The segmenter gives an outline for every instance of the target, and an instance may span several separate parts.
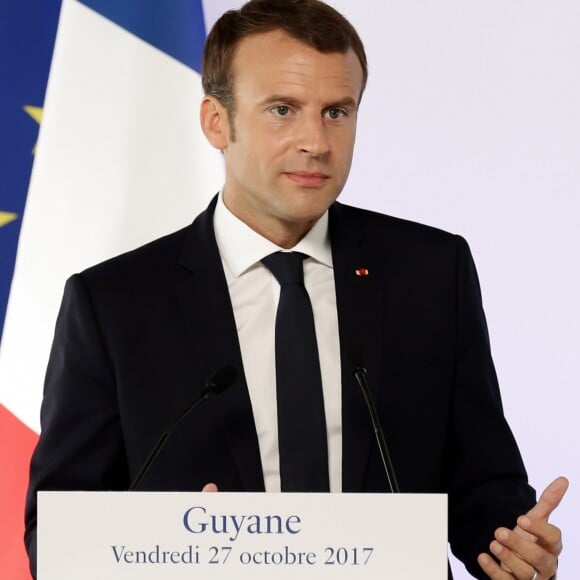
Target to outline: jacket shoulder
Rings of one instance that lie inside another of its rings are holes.
[[[371,244],[378,247],[387,245],[392,251],[395,247],[402,251],[413,252],[422,250],[427,251],[449,251],[456,253],[458,246],[466,248],[467,244],[461,236],[432,226],[405,219],[384,214],[339,203],[335,203],[332,208],[331,215],[331,220],[337,228],[342,229],[348,228],[359,232]]]
[[[192,225],[159,238],[134,249],[108,259],[84,270],[79,274],[90,283],[95,283],[114,280],[114,279],[127,280],[142,276],[151,277],[158,274],[163,270],[174,268],[178,262],[181,251]]]

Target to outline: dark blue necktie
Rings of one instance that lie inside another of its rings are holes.
[[[281,491],[318,492],[329,491],[327,438],[320,367],[314,324],[312,306],[303,282],[303,266],[304,254],[293,252],[277,252],[266,257],[262,261],[275,277],[281,286],[279,303],[276,316],[275,337],[278,431],[281,483]]]

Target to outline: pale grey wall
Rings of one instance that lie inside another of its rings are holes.
[[[452,0],[429,2],[422,0],[374,1],[334,0],[330,1],[356,25],[367,46],[371,75],[360,113],[358,141],[351,179],[342,197],[343,201],[434,225],[465,235],[470,243],[479,269],[495,359],[501,384],[506,412],[520,444],[533,484],[540,490],[557,474],[567,474],[573,486],[554,519],[565,528],[566,554],[561,560],[561,578],[575,578],[580,567],[580,534],[575,516],[580,513],[580,496],[575,489],[580,481],[578,444],[580,419],[578,388],[580,373],[580,4],[575,0],[490,0],[483,2]],[[206,0],[205,9],[208,26],[225,10],[242,4],[229,0]]]

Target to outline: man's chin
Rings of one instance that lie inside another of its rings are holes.
[[[338,196],[322,195],[318,192],[314,191],[307,191],[295,196],[291,203],[286,206],[280,213],[287,221],[294,222],[316,222],[327,210],[334,202]]]

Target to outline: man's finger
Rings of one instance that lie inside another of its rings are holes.
[[[509,580],[513,579],[513,575],[502,569],[490,555],[483,553],[478,556],[478,562],[483,571],[484,571],[491,580]]]
[[[523,516],[518,519],[518,526],[533,537],[538,543],[552,553],[558,555],[562,549],[562,536],[561,531],[558,527],[540,519],[531,519],[527,516]],[[516,534],[521,535],[517,530]]]
[[[526,555],[524,558],[512,548],[504,545],[498,541],[493,541],[490,545],[490,551],[500,560],[502,569],[510,572],[508,578],[531,578],[534,574],[535,570],[543,570],[547,571],[546,577],[551,576],[551,571],[556,569],[556,558],[546,553],[543,549],[532,543],[526,542]],[[512,538],[519,539],[513,533]],[[525,541],[519,538],[523,543]]]
[[[208,483],[206,484],[205,484],[202,490],[202,492],[217,492],[218,490],[218,488],[216,484],[214,483]]]
[[[515,578],[531,578],[535,569],[545,578],[551,577],[557,569],[557,557],[559,553],[554,546],[545,547],[527,540],[516,533],[512,532],[505,528],[499,528],[495,534],[496,540],[491,542],[490,550],[512,573]],[[543,527],[552,525],[542,522]]]
[[[538,518],[547,521],[550,515],[558,506],[569,486],[569,481],[564,477],[558,477],[545,489],[537,503],[532,509],[527,512],[527,515],[532,518]]]

